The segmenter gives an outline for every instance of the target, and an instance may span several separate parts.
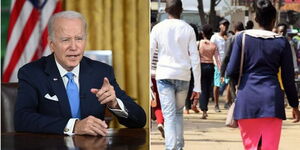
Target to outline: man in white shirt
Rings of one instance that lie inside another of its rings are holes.
[[[228,37],[227,35],[227,31],[230,24],[228,20],[226,19],[224,19],[219,22],[219,26],[220,32],[216,33],[211,37],[210,41],[217,45],[218,50],[220,55],[220,59],[222,62],[225,56],[225,43]],[[217,112],[221,112],[219,108],[219,102],[218,104],[219,98],[219,89],[221,85],[221,81],[220,68],[217,67],[217,65],[215,65],[214,78],[214,87],[213,92],[215,104],[215,111]],[[228,79],[226,79],[225,82],[228,83]]]
[[[196,44],[196,37],[193,28],[185,22],[179,19],[182,12],[182,2],[179,0],[167,0],[165,12],[166,11],[170,17],[154,26],[150,35],[150,39],[151,59],[155,49],[158,49],[158,59],[156,73],[157,86],[163,114],[165,121],[164,125],[165,135],[165,145],[166,149],[183,149],[184,145],[183,132],[183,108],[185,104],[185,101],[189,87],[189,83],[191,76],[190,68],[192,68],[194,77],[194,87],[191,99],[198,100],[201,91],[200,80],[200,59]]]
[[[55,14],[51,17],[48,24],[49,38],[49,43],[52,54],[36,61],[25,65],[18,71],[19,85],[18,94],[15,109],[15,131],[66,134],[70,135],[77,134],[93,135],[95,136],[100,135],[104,136],[108,134],[107,125],[104,120],[104,114],[106,107],[117,117],[120,123],[128,127],[135,128],[140,128],[144,126],[146,122],[146,116],[144,110],[120,89],[114,75],[112,67],[106,64],[92,60],[83,56],[86,43],[87,29],[86,21],[82,15],[73,11],[65,11]]]

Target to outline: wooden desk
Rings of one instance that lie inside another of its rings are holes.
[[[40,150],[100,150],[109,149],[132,150],[149,150],[149,133],[148,129],[129,129],[125,128],[123,129],[109,129],[109,135],[104,137],[100,136],[95,137],[93,136],[82,136],[78,135],[70,136],[51,134],[22,133],[1,133],[1,150],[25,150],[29,149]]]

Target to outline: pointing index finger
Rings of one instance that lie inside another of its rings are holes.
[[[102,88],[105,87],[111,86],[110,85],[109,81],[107,77],[105,77],[103,81]]]

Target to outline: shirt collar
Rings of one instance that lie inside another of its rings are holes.
[[[68,71],[61,66],[58,62],[54,56],[55,60],[55,61],[59,71],[61,77],[64,77],[66,73],[70,72]],[[75,77],[78,77],[79,73],[80,64],[78,64],[71,72],[73,73]]]
[[[251,37],[262,38],[266,39],[273,38],[277,38],[282,37],[282,36],[276,33],[270,31],[259,29],[252,29],[250,30],[245,30],[244,32],[248,35],[253,36]]]

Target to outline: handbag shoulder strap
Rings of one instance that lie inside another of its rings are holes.
[[[242,44],[241,55],[240,68],[238,82],[237,87],[239,87],[241,78],[243,71],[244,56],[245,42],[245,34],[247,33],[243,32],[242,34],[243,34],[242,40]]]

